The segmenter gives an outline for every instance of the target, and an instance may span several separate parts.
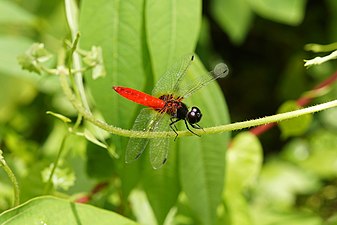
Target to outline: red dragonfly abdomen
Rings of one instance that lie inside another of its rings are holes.
[[[142,105],[150,107],[154,109],[162,109],[165,105],[165,101],[161,99],[157,98],[145,93],[129,88],[125,87],[118,86],[114,86],[113,88],[117,93],[126,98],[132,101]]]

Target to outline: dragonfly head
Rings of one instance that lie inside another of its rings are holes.
[[[188,113],[186,117],[187,120],[189,124],[193,124],[197,123],[201,120],[202,116],[202,114],[199,108],[195,107],[192,107],[190,111]]]

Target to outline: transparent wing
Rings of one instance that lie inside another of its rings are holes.
[[[164,115],[157,112],[151,109],[145,108],[140,111],[140,112],[136,119],[132,128],[132,130],[139,131],[153,131],[156,126],[162,119]],[[130,138],[127,145],[125,159],[126,163],[129,163],[137,159],[138,159],[145,149],[149,141],[149,139],[143,138]]]
[[[198,66],[202,66],[201,63],[196,63],[196,59],[195,59],[193,54],[188,54],[176,61],[159,80],[153,90],[152,95],[153,95],[158,97],[165,94],[173,94],[177,97],[179,96],[185,98],[209,83],[216,79],[221,78],[227,76],[229,71],[227,65],[223,63],[216,65],[213,71],[200,74],[194,73],[193,70]]]
[[[180,82],[179,85],[179,91],[176,93],[179,93],[179,96],[186,98],[196,91],[207,85],[213,81],[219,78],[223,78],[227,76],[229,72],[228,66],[224,63],[220,63],[215,66],[215,67],[213,71],[199,74],[200,73],[193,73],[193,68],[190,68],[190,69],[185,76],[189,78],[184,82]],[[192,67],[196,66],[198,65],[192,65],[194,66]],[[199,70],[197,71],[201,71],[203,70]],[[197,66],[201,66],[201,63],[200,65]]]
[[[158,97],[165,94],[172,94],[172,93],[176,94],[179,89],[179,84],[183,78],[190,65],[193,61],[194,56],[193,54],[189,54],[184,56],[175,62],[161,77],[154,88],[152,92],[152,95]]]
[[[150,140],[149,149],[150,147],[150,160],[151,164],[154,169],[158,169],[163,166],[166,162],[167,160],[170,141],[173,140],[170,138],[154,138]],[[170,129],[169,124],[170,122],[168,114],[164,116],[168,118],[164,118],[161,122],[156,124],[153,131],[156,132],[163,131],[167,131]]]

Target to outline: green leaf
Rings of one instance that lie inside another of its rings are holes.
[[[171,209],[176,203],[180,190],[178,171],[176,146],[171,144],[171,148],[169,151],[169,157],[167,162],[161,169],[155,170],[151,167],[150,163],[146,162],[145,166],[145,170],[142,181],[146,194],[151,205],[154,213],[157,219],[157,224],[163,224],[166,218],[168,213]],[[147,157],[150,154],[146,154]]]
[[[337,213],[335,212],[330,216],[328,216],[330,217],[326,220],[324,225],[333,225],[337,223]]]
[[[306,0],[281,0],[283,1],[275,0],[248,0],[251,5],[256,13],[265,18],[273,20],[279,22],[291,25],[296,25],[300,24],[303,20],[305,12]]]
[[[108,153],[108,152],[94,144],[90,143],[88,143],[87,152],[87,167],[86,169],[88,176],[98,179],[107,179],[111,178],[114,174],[114,163],[113,159]]]
[[[244,189],[253,184],[256,180],[260,171],[262,165],[262,161],[263,155],[262,147],[257,137],[249,132],[244,132],[239,134],[233,139],[230,147],[227,154],[227,159],[226,182],[226,193],[229,192],[229,193],[236,192],[241,193]]]
[[[151,75],[147,70],[147,59],[144,52],[145,45],[144,32],[144,4],[143,0],[129,1],[111,1],[99,0],[95,1],[85,0],[81,2],[80,28],[82,35],[80,42],[82,49],[89,49],[93,46],[98,46],[102,48],[105,68],[107,73],[106,77],[101,77],[95,80],[88,74],[87,83],[95,102],[95,107],[100,111],[107,122],[126,129],[130,129],[138,111],[137,105],[122,98],[112,90],[112,85],[118,85],[127,86],[142,90],[144,87],[147,77]],[[137,167],[137,163],[133,165],[125,165],[124,160],[124,154],[127,138],[115,137],[113,135],[112,140],[116,148],[117,153],[121,156],[118,168],[122,181],[123,191],[128,192],[136,184],[140,177],[140,171]],[[127,192],[123,196],[127,197]]]
[[[15,76],[22,78],[27,78],[32,81],[37,81],[38,77],[36,74],[33,74],[22,70],[20,65],[18,64],[17,57],[20,54],[24,53],[31,45],[32,44],[30,40],[25,38],[13,37],[0,37],[0,62],[1,60],[0,68],[0,72],[8,75]]]
[[[285,159],[294,163],[299,164],[303,161],[307,159],[309,159],[308,158],[310,154],[310,147],[308,142],[309,141],[303,138],[293,138],[286,144],[282,151],[282,155]]]
[[[29,104],[35,97],[37,93],[36,86],[31,82],[27,82],[27,80],[12,76],[8,76],[0,72],[1,73],[0,80],[1,85],[0,96],[0,122],[11,121],[13,124],[13,115],[17,115],[17,106],[24,104]],[[21,128],[28,124],[20,122],[16,125]]]
[[[252,22],[253,16],[250,4],[247,0],[215,0],[211,2],[211,8],[215,19],[226,33],[228,34],[232,42],[239,44],[243,42],[249,30],[251,22]]]
[[[137,219],[138,223],[144,224],[155,225],[156,221],[152,210],[148,200],[144,192],[136,189],[134,190],[133,190],[129,197],[129,199],[133,213]]]
[[[321,224],[327,225],[320,216],[310,210],[302,209],[304,210],[295,209],[283,211],[277,210],[271,207],[256,207],[251,209],[251,214],[254,218],[253,223],[250,224],[268,225],[272,225],[270,224],[277,225],[285,224],[298,225],[323,225]]]
[[[85,129],[83,134],[86,139],[94,144],[95,144],[103,148],[107,149],[109,147],[106,144],[100,141],[87,129]]]
[[[312,133],[308,138],[309,139],[308,144],[306,141],[307,152],[303,152],[307,154],[302,159],[297,161],[296,164],[300,166],[305,170],[317,175],[322,178],[330,179],[336,177],[337,169],[335,165],[337,156],[337,150],[336,152],[337,144],[336,136],[335,132],[330,132],[326,130],[318,130]]]
[[[138,224],[117,214],[109,211],[100,209],[89,205],[79,204],[69,201],[52,197],[38,197],[27,202],[15,208],[0,214],[0,224],[36,224],[61,225],[76,224],[87,225],[98,224],[103,225],[105,224],[124,225]]]
[[[249,211],[248,203],[243,194],[248,186],[252,186],[257,180],[262,164],[262,160],[263,156],[262,147],[257,137],[249,132],[244,132],[239,134],[233,139],[227,154],[226,186],[224,194],[226,205],[230,215],[231,224],[236,225],[251,224],[251,219]]]
[[[266,204],[281,210],[288,209],[292,207],[295,203],[296,199],[296,195],[310,193],[318,189],[320,186],[318,179],[314,175],[309,173],[305,170],[299,168],[289,163],[278,160],[274,160],[267,163],[263,168],[260,175],[259,179],[259,183],[256,187],[256,201],[259,202],[263,201]]]
[[[102,0],[92,1],[82,1],[80,28],[82,32],[81,47],[86,50],[93,45],[102,47],[107,76],[94,80],[88,77],[88,85],[93,95],[97,107],[102,113],[107,122],[126,129],[131,128],[135,117],[139,111],[137,105],[120,97],[111,89],[111,85],[121,85],[143,90],[145,85],[150,93],[153,73],[157,77],[163,74],[174,58],[179,57],[188,52],[193,52],[197,41],[201,18],[201,1],[160,1],[112,1],[108,3]],[[140,170],[134,166],[121,164],[120,170],[123,175],[122,184],[135,180],[134,184],[139,177]],[[118,151],[124,151],[126,140],[119,137],[112,137]],[[152,61],[148,60],[150,54]]]
[[[71,121],[72,120],[67,117],[61,114],[50,111],[48,111],[45,113],[53,116],[59,119],[65,123],[70,123]]]
[[[189,53],[193,53],[197,42],[201,23],[201,6],[202,2],[199,0],[187,0],[183,1],[175,0],[166,0],[162,1],[150,0],[146,2],[146,37],[154,75],[156,81],[160,77],[173,62],[173,60]]]
[[[146,77],[147,77],[144,67],[145,60],[143,50],[144,45],[143,28],[144,24],[143,17],[143,1],[139,0],[135,1],[111,1],[107,2],[103,0],[93,1],[86,0],[81,3],[80,28],[82,34],[81,45],[82,49],[89,49],[93,46],[98,46],[102,48],[104,60],[106,66],[107,76],[93,80],[88,75],[88,85],[92,92],[97,107],[108,122],[127,129],[131,127],[136,111],[137,105],[127,101],[115,93],[112,89],[112,85],[118,85],[129,86],[140,89],[144,87]]]
[[[182,189],[186,194],[190,203],[190,206],[200,221],[204,224],[214,224],[216,220],[216,210],[222,198],[225,174],[226,155],[229,133],[214,135],[207,135],[199,137],[194,136],[178,139],[179,147],[179,163],[180,181],[182,185]],[[225,124],[229,122],[228,114],[223,97],[216,83],[215,82],[197,92],[188,99],[187,104],[192,106],[191,102],[199,107],[203,114],[203,118],[200,124],[203,127],[213,126],[219,124]],[[198,59],[196,61],[189,70],[192,76],[207,72]]]
[[[291,136],[297,136],[302,134],[306,132],[308,129],[311,123],[312,119],[312,114],[307,114],[300,117],[287,120],[280,122],[279,124],[280,130],[281,128],[282,136],[285,138]],[[301,108],[299,107],[295,101],[288,101],[284,103],[283,103],[281,107],[279,108],[278,113],[293,111]]]
[[[228,195],[226,199],[227,212],[229,215],[230,222],[227,224],[236,225],[250,225],[255,224],[252,222],[252,218],[250,210],[250,206],[248,201],[243,194],[238,192],[234,192],[230,193],[228,191]]]
[[[336,108],[332,108],[332,109],[322,111],[319,115],[318,115],[320,119],[324,125],[324,126],[328,128],[337,129],[337,123],[336,119],[337,115],[337,110]]]
[[[5,0],[1,0],[0,3],[0,23],[3,24],[7,23],[22,24],[31,24],[31,26],[36,19],[32,14],[20,7],[12,1]]]
[[[337,10],[337,2],[334,0],[327,0],[326,2],[326,6],[329,10],[330,13],[331,11],[331,21],[329,18],[329,35],[332,35],[330,36],[335,37],[337,34],[337,16],[336,18]],[[327,41],[330,42],[330,41],[331,40]]]

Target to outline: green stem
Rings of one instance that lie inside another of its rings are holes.
[[[53,165],[53,167],[50,173],[47,183],[45,187],[45,189],[44,193],[47,194],[49,193],[51,188],[53,185],[52,180],[56,169],[61,158],[62,153],[65,147],[65,142],[68,136],[68,134],[67,134],[63,137],[60,148],[58,152],[58,154]]]
[[[278,114],[257,119],[242,122],[238,122],[226,125],[216,126],[217,127],[204,128],[205,132],[209,134],[212,134],[224,132],[235,130],[238,130],[271,123],[275,123],[294,118],[308,114],[314,113],[325,110],[331,108],[337,107],[337,100],[334,100],[329,102],[323,103],[308,107],[292,111]]]
[[[79,19],[78,12],[78,8],[75,0],[65,0],[65,4],[66,16],[67,20],[70,30],[73,42],[71,50],[71,56],[69,61],[68,68],[74,67],[74,82],[73,86],[76,92],[78,92],[83,106],[84,106],[85,110],[91,114],[89,105],[87,100],[85,91],[83,83],[83,79],[82,72],[87,68],[82,68],[80,55],[76,49],[77,45],[78,47],[79,38],[78,17]],[[79,126],[82,119],[81,113],[78,117],[74,126],[75,129]],[[99,136],[103,143],[107,145],[100,130],[96,130],[97,135]],[[70,78],[73,79],[71,72],[73,70],[69,69]]]
[[[7,175],[10,179],[13,185],[14,189],[14,201],[13,206],[18,206],[20,202],[20,191],[18,183],[16,178],[14,174],[10,168],[7,164],[5,160],[2,155],[2,151],[0,149],[0,166],[3,168]]]
[[[252,127],[281,121],[301,116],[307,114],[318,112],[330,108],[337,107],[337,100],[328,102],[289,112],[274,115],[242,122],[238,122],[230,124],[217,126],[213,127],[205,128],[201,131],[197,131],[195,132],[201,135],[206,134],[213,134],[226,132],[235,130],[239,130]],[[103,121],[96,119],[90,112],[86,111],[82,105],[76,98],[72,92],[67,80],[67,78],[64,74],[60,74],[60,82],[64,92],[67,97],[70,101],[74,107],[85,119],[104,130],[110,133],[122,136],[130,137],[145,138],[169,138],[175,137],[175,132],[150,132],[134,131],[122,129],[108,124]],[[187,131],[178,131],[179,137],[186,136],[191,136],[192,134]]]
[[[327,52],[332,51],[337,49],[337,42],[336,42],[334,43],[333,43],[325,45],[316,44],[310,43],[312,44],[306,44],[304,48],[305,48],[306,51],[312,51],[317,53],[322,52]]]
[[[66,16],[68,24],[71,34],[73,43],[72,54],[71,53],[73,63],[69,63],[71,64],[69,65],[73,64],[75,73],[74,76],[76,85],[73,87],[77,88],[83,104],[86,109],[86,110],[90,111],[89,105],[86,96],[82,80],[83,80],[81,66],[81,59],[79,55],[75,50],[76,46],[77,46],[79,29],[78,28],[78,9],[75,1],[73,0],[65,0],[65,4]],[[71,68],[70,66],[68,67]]]
[[[79,41],[78,22],[78,9],[75,0],[65,0],[65,4],[66,16],[69,28],[71,33],[72,39],[71,49],[70,54],[68,65],[70,78],[75,91],[77,95],[81,100],[86,110],[90,111],[89,105],[86,97],[82,80],[82,74],[83,70],[81,67],[81,62],[80,55],[76,51],[77,46]],[[79,126],[82,120],[82,116],[79,115],[74,126],[75,130]],[[72,75],[74,72],[75,76]],[[71,67],[74,66],[74,69]]]

